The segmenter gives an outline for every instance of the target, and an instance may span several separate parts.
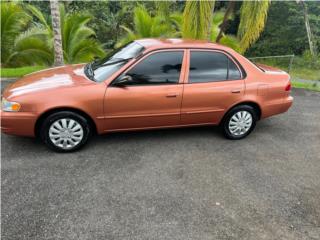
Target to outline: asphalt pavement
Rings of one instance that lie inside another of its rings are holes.
[[[294,105],[287,113],[260,121],[255,130],[248,138],[238,141],[225,140],[216,128],[209,127],[124,133],[117,133],[94,137],[84,149],[78,152],[69,154],[60,154],[52,152],[39,142],[33,139],[2,135],[1,198],[2,202],[1,221],[2,240],[31,239],[41,240],[52,239],[98,240],[155,239],[183,240],[192,239],[206,240],[221,239],[264,239],[289,240],[320,239],[320,93],[293,89]]]

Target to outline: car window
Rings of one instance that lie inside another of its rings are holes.
[[[167,51],[155,53],[147,57],[140,62],[125,74],[132,77],[131,85],[159,84],[174,84],[179,82],[179,79],[181,70],[183,55],[184,51]]]
[[[224,54],[219,52],[207,51],[191,51],[189,71],[189,83],[200,83],[211,82],[240,79],[241,75],[236,65]]]
[[[229,58],[228,59],[228,79],[231,80],[237,80],[241,79],[241,74],[238,68],[233,61]]]

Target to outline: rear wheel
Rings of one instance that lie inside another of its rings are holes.
[[[42,125],[40,134],[43,141],[47,146],[55,151],[60,152],[69,152],[77,150],[84,146],[88,140],[91,131],[89,123],[86,118],[76,113],[68,111],[61,111],[50,115],[45,119]]]
[[[254,108],[248,105],[239,105],[230,110],[226,115],[222,123],[222,127],[224,134],[227,138],[236,140],[244,138],[250,134],[255,127],[257,119],[257,114]]]

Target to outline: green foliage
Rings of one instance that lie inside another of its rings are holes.
[[[245,52],[249,47],[253,43],[259,38],[261,32],[263,31],[265,24],[270,3],[270,0],[264,1],[254,0],[256,1],[246,1],[242,3],[240,17],[240,24],[238,30],[238,36],[241,40],[240,44],[241,48],[241,52]]]
[[[183,18],[182,35],[183,38],[198,39],[208,39],[208,34],[210,37],[210,22],[211,22],[214,5],[214,1],[187,1],[183,14]]]
[[[61,8],[61,16],[64,57],[67,63],[90,61],[95,56],[103,55],[102,48],[109,49],[117,47],[137,38],[161,37],[165,38],[176,37],[215,40],[220,30],[228,3],[223,1],[161,1],[114,1],[102,0],[100,1],[60,1],[67,11]],[[301,65],[317,69],[318,61],[308,61],[308,43],[301,6],[294,1],[284,2],[270,1],[242,1],[235,4],[227,21],[227,27],[222,34],[220,43],[241,52],[250,46],[246,51],[246,55],[253,56],[279,55],[286,54],[304,55],[304,58],[295,58],[294,64]],[[27,0],[22,2],[1,2],[1,66],[17,66],[38,64],[51,65],[53,61],[53,45],[49,2]],[[310,24],[318,50],[320,49],[320,6],[317,2],[305,1],[308,7]],[[268,10],[268,17],[263,31],[263,28]],[[98,39],[104,44],[99,44]]]
[[[9,3],[1,3],[0,8],[1,6],[1,64],[5,65],[9,62],[12,57],[13,51],[13,43],[15,39],[20,33],[20,32],[24,30],[31,19],[31,18],[23,9],[19,4],[12,3],[8,2]]]
[[[53,35],[51,25],[39,9],[31,5],[25,5],[25,13],[28,16],[32,16],[37,20],[32,22],[28,30],[17,35],[13,41],[9,42],[13,46],[12,53],[8,62],[8,65],[16,66],[29,65],[52,65],[54,60],[53,41]],[[92,19],[89,14],[75,12],[73,13],[66,13],[63,5],[60,5],[61,28],[62,36],[64,58],[66,63],[72,63],[87,62],[93,60],[95,56],[103,57],[104,52],[99,42],[95,38],[95,32],[90,28],[85,25]]]
[[[301,88],[320,92],[320,83],[309,83],[294,81],[292,81],[292,86],[295,88]]]
[[[0,76],[4,78],[12,78],[21,77],[27,74],[41,70],[47,68],[44,66],[27,66],[29,67],[13,68],[0,68]]]
[[[170,16],[166,19],[162,14],[158,14],[154,16],[151,16],[143,5],[138,5],[134,10],[134,25],[133,30],[125,26],[121,26],[122,29],[126,31],[126,36],[119,40],[119,41],[115,47],[119,47],[133,40],[142,38],[159,37],[171,37],[175,36],[175,30],[174,25],[180,21],[177,14],[172,14],[173,18],[171,21]]]
[[[308,50],[308,42],[303,13],[301,6],[294,1],[280,1],[282,2],[272,1],[268,15],[268,17],[264,31],[258,41],[250,47],[250,49],[245,53],[249,56],[285,55],[288,54],[302,55],[307,48]],[[317,2],[305,1],[305,3],[308,7],[310,25],[319,53],[320,47],[320,4]]]
[[[171,1],[156,1],[155,4],[157,11],[159,15],[165,17],[169,17],[170,15],[170,7],[172,3]]]
[[[215,11],[213,15],[211,27],[211,31],[210,40],[213,42],[215,42],[220,31],[220,27],[223,21],[225,15],[225,11]],[[220,40],[220,44],[223,45],[227,46],[235,50],[236,51],[240,51],[240,42],[237,38],[237,37],[230,34],[225,34],[223,33],[222,37]],[[229,19],[230,21],[233,17],[233,15],[231,15],[230,14]]]
[[[10,62],[12,66],[34,65],[51,65],[53,62],[53,45],[48,43],[48,31],[44,28],[35,26],[22,33],[15,39],[14,46],[14,53]]]

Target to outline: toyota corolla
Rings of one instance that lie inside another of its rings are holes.
[[[285,72],[268,66],[256,65],[238,53],[227,47],[208,42],[176,39],[143,39],[132,42],[103,59],[86,64],[70,65],[37,72],[26,76],[8,87],[3,93],[1,115],[1,129],[4,133],[16,135],[38,137],[51,149],[62,152],[74,151],[82,147],[93,133],[100,134],[119,131],[194,126],[201,125],[220,125],[225,136],[230,139],[242,139],[251,133],[258,120],[285,112],[289,109],[294,99],[290,95],[290,76]]]

